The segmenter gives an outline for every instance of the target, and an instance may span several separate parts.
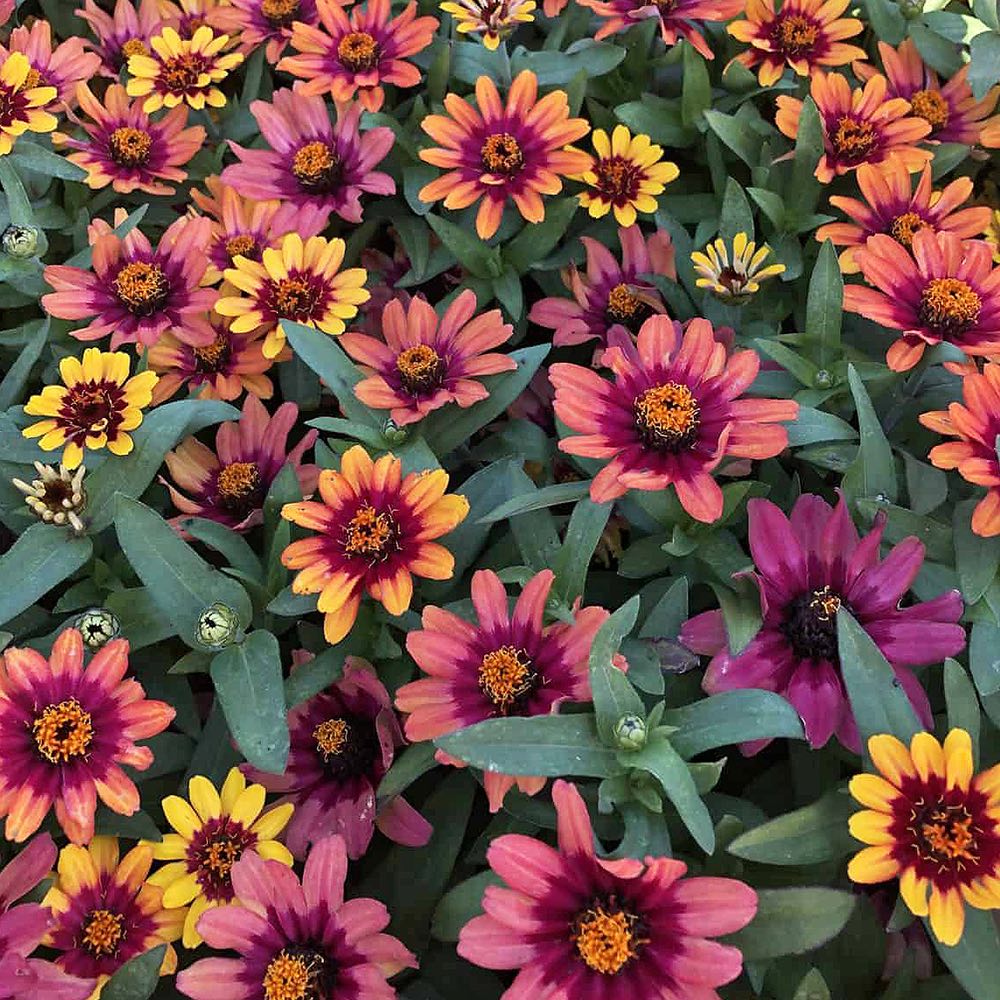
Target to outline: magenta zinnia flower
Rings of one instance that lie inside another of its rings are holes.
[[[520,970],[503,1000],[528,1000],[536,997],[596,1000],[718,1000],[716,988],[737,978],[742,970],[742,954],[736,949],[707,939],[735,932],[750,922],[757,910],[757,894],[746,884],[730,878],[702,877],[684,878],[688,866],[679,860],[659,858],[609,860],[596,856],[591,822],[581,795],[574,785],[559,779],[552,789],[557,815],[558,850],[534,838],[516,834],[500,836],[490,846],[486,856],[492,869],[507,884],[487,887],[482,901],[485,914],[474,918],[462,929],[457,951],[464,958],[487,969]]]
[[[98,39],[97,44],[90,44],[100,58],[100,71],[103,76],[117,79],[131,55],[149,55],[151,51],[150,40],[161,33],[163,25],[158,0],[139,0],[138,9],[128,0],[116,0],[113,15],[104,10],[93,0],[85,0],[84,7],[75,11],[76,15],[86,21]]]
[[[353,860],[365,855],[376,825],[386,837],[409,846],[423,846],[433,830],[420,814],[399,796],[377,807],[375,792],[404,740],[389,695],[368,661],[348,656],[342,678],[320,693],[289,711],[288,720],[292,744],[284,775],[275,775],[244,766],[246,774],[272,792],[283,793],[296,807],[286,832],[286,844],[295,857],[303,860],[309,847],[334,834],[343,836],[348,856]],[[299,654],[297,663],[313,658]]]
[[[789,699],[803,719],[807,738],[813,747],[825,745],[833,733],[847,747],[857,752],[861,745],[839,669],[836,615],[841,606],[847,609],[881,649],[926,728],[933,728],[928,697],[909,667],[939,662],[964,648],[966,633],[958,623],[964,607],[959,591],[952,590],[931,601],[900,607],[900,603],[918,574],[924,559],[924,545],[915,537],[904,538],[882,561],[878,556],[886,518],[880,512],[871,531],[860,540],[842,496],[834,509],[817,495],[800,495],[788,519],[774,503],[760,499],[749,500],[749,541],[756,568],[752,578],[760,590],[763,621],[760,631],[740,654],[729,653],[721,611],[708,611],[687,621],[680,638],[692,651],[713,656],[702,685],[709,693],[753,687],[776,692]],[[750,745],[754,751],[765,744]]]
[[[574,623],[543,624],[545,605],[555,577],[551,570],[543,570],[526,583],[510,616],[506,591],[498,576],[491,570],[476,571],[471,582],[471,596],[479,624],[473,624],[440,607],[426,606],[423,612],[423,629],[407,634],[407,650],[427,676],[399,688],[395,705],[410,715],[405,724],[406,737],[414,742],[429,740],[493,717],[546,715],[557,712],[563,701],[589,701],[588,654],[596,634],[609,612],[595,605],[576,610]],[[535,794],[545,786],[545,777],[511,776],[488,771],[482,776],[492,811],[500,810],[505,794],[516,784],[526,794]],[[461,761],[439,752],[441,762],[461,765]]]
[[[580,435],[562,438],[558,446],[566,453],[611,460],[594,478],[589,495],[597,503],[623,496],[628,489],[660,490],[673,486],[683,507],[693,518],[710,524],[721,516],[724,495],[711,474],[727,456],[746,459],[765,459],[777,455],[788,446],[787,430],[778,424],[796,419],[799,405],[791,400],[741,398],[759,373],[760,359],[753,350],[728,351],[717,339],[709,321],[694,318],[683,328],[662,315],[649,318],[639,331],[637,345],[627,336],[619,337],[603,355],[602,364],[612,369],[616,379],[612,383],[586,367],[563,363],[551,365],[550,378],[556,390],[554,406],[560,420]]]
[[[396,425],[411,424],[450,402],[465,408],[489,397],[489,391],[476,378],[517,369],[515,360],[504,354],[482,353],[507,341],[513,332],[510,324],[505,324],[498,309],[475,316],[477,302],[475,292],[468,289],[455,298],[439,320],[434,308],[422,298],[412,298],[406,308],[397,298],[390,301],[382,311],[382,340],[352,331],[341,336],[341,346],[370,375],[355,386],[355,395],[370,408],[388,410]]]
[[[395,193],[395,183],[389,175],[373,169],[386,157],[394,142],[393,130],[378,126],[360,134],[359,123],[363,108],[358,102],[338,106],[336,124],[331,123],[325,100],[319,96],[307,96],[297,87],[275,91],[271,104],[263,101],[252,101],[250,108],[270,149],[248,149],[230,141],[230,146],[241,162],[225,167],[221,179],[246,197],[259,200],[276,199],[289,202],[300,208],[320,208],[328,217],[331,212],[348,222],[357,223],[362,220],[361,193],[391,195]]]
[[[552,342],[556,346],[567,346],[598,339],[597,352],[608,345],[609,334],[618,329],[636,334],[644,321],[654,314],[667,312],[657,289],[643,278],[654,274],[676,279],[673,244],[667,231],[659,230],[646,241],[639,225],[618,229],[623,263],[618,262],[607,248],[593,238],[581,237],[586,250],[586,275],[582,276],[573,264],[564,271],[562,279],[574,298],[550,297],[535,303],[529,315],[529,321],[555,331]]]
[[[261,522],[263,502],[272,483],[286,462],[294,467],[303,495],[310,495],[315,489],[318,472],[316,465],[302,465],[302,455],[316,441],[317,431],[309,430],[294,448],[287,452],[287,437],[298,417],[298,406],[290,402],[283,403],[271,417],[257,396],[247,395],[239,422],[222,423],[217,431],[215,452],[191,436],[164,457],[176,485],[191,495],[190,499],[161,477],[175,506],[185,517],[196,516],[216,521],[241,532]]]
[[[106,223],[93,223],[93,270],[86,270],[68,265],[51,265],[45,268],[44,278],[56,291],[42,297],[43,308],[54,317],[73,320],[94,317],[86,327],[70,332],[77,340],[97,340],[111,334],[111,351],[128,342],[152,347],[162,333],[169,330],[180,340],[199,347],[213,343],[216,334],[205,316],[217,297],[217,291],[200,287],[209,263],[205,251],[211,226],[208,219],[180,217],[164,232],[155,251],[147,237],[136,228],[120,239]]]
[[[398,939],[382,932],[390,918],[383,903],[367,898],[343,899],[348,859],[342,837],[329,837],[315,846],[307,858],[301,882],[286,866],[248,854],[233,866],[232,879],[242,906],[213,909],[201,916],[198,929],[212,948],[236,950],[238,958],[204,958],[177,975],[177,990],[195,1000],[258,1000],[262,997],[288,995],[285,983],[304,983],[303,996],[341,1000],[393,1000],[397,993],[385,980],[403,969],[416,967],[416,959]]]

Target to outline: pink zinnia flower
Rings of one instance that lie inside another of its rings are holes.
[[[164,457],[173,480],[194,499],[187,497],[163,478],[175,506],[185,516],[196,516],[216,521],[241,532],[261,522],[263,502],[272,483],[285,464],[292,464],[304,495],[314,492],[318,473],[316,465],[302,465],[302,455],[315,442],[318,431],[309,430],[294,448],[287,452],[287,437],[298,417],[298,406],[290,402],[283,403],[271,417],[256,396],[248,395],[239,421],[224,423],[217,430],[215,452],[191,436]]]
[[[726,457],[757,459],[773,458],[788,446],[787,430],[778,424],[796,419],[799,405],[791,400],[741,398],[759,373],[760,359],[754,350],[728,351],[706,319],[693,319],[685,328],[663,316],[654,316],[640,328],[637,347],[629,337],[620,337],[603,355],[602,364],[612,369],[616,381],[610,382],[589,369],[567,363],[552,364],[549,377],[556,390],[554,406],[559,420],[581,435],[562,438],[558,447],[569,454],[611,460],[594,478],[590,493],[593,501],[602,502],[622,496],[630,489],[661,490],[673,486],[683,507],[693,518],[710,524],[721,515],[724,495],[711,474]]]
[[[269,65],[276,64],[291,38],[294,24],[315,25],[319,18],[316,0],[230,0],[233,15],[229,29],[240,38],[240,49],[248,53],[266,42],[265,59]]]
[[[331,212],[354,224],[362,220],[361,194],[394,195],[396,185],[390,176],[373,168],[385,158],[395,141],[391,128],[377,127],[360,134],[361,104],[353,103],[337,106],[337,124],[331,123],[325,100],[318,96],[306,96],[298,86],[295,90],[276,90],[270,103],[256,100],[249,105],[270,150],[244,148],[231,141],[230,146],[241,162],[225,168],[221,179],[246,197],[260,200],[273,199],[289,202],[297,208],[318,208],[328,217]]]
[[[367,898],[343,899],[348,860],[343,839],[335,836],[317,843],[307,858],[301,882],[286,866],[248,854],[232,867],[232,881],[243,906],[209,910],[199,920],[199,931],[212,948],[237,951],[239,958],[204,958],[177,975],[177,990],[195,1000],[258,1000],[270,984],[275,995],[283,982],[305,982],[316,996],[341,1000],[393,1000],[397,993],[385,980],[405,968],[416,968],[416,959],[398,939],[382,932],[390,918],[383,903]]]
[[[87,22],[98,39],[97,44],[90,44],[100,58],[100,71],[103,76],[116,79],[132,55],[149,55],[151,51],[150,40],[161,32],[163,23],[157,0],[140,0],[138,9],[128,0],[116,0],[113,15],[104,10],[93,0],[85,0],[84,7],[75,11],[78,16]]]
[[[33,21],[30,27],[22,26],[12,30],[6,47],[0,45],[0,64],[13,52],[20,52],[26,56],[31,66],[26,86],[30,88],[44,86],[56,88],[58,100],[66,105],[74,104],[77,84],[93,77],[100,67],[100,57],[96,54],[87,52],[83,38],[74,37],[66,40],[53,49],[51,26],[47,20],[40,18]]]
[[[757,894],[740,880],[712,877],[684,878],[688,867],[678,859],[658,858],[610,860],[596,856],[593,831],[584,801],[575,786],[559,779],[552,789],[556,809],[558,849],[531,837],[514,834],[499,837],[488,847],[487,860],[506,885],[487,887],[483,899],[485,914],[474,918],[462,929],[457,953],[477,965],[496,970],[518,970],[514,983],[503,995],[503,1000],[527,1000],[538,997],[596,1000],[719,1000],[716,988],[737,978],[742,970],[742,954],[736,949],[707,939],[735,932],[749,923],[757,911]]]
[[[342,678],[325,690],[292,709],[287,716],[292,744],[284,775],[269,774],[244,765],[243,772],[272,792],[283,793],[282,802],[293,802],[296,808],[286,832],[286,844],[296,859],[304,859],[309,846],[335,834],[343,837],[349,859],[362,858],[372,838],[375,826],[391,840],[413,847],[426,845],[433,828],[401,796],[376,806],[376,790],[404,741],[389,695],[369,662],[359,658],[347,657]],[[308,654],[295,656],[297,664],[313,658]]]
[[[760,590],[763,623],[757,635],[740,654],[730,654],[721,611],[708,611],[689,620],[682,629],[681,641],[695,652],[713,656],[702,685],[709,693],[753,687],[776,692],[789,699],[803,719],[807,738],[813,747],[825,745],[833,734],[856,753],[861,745],[839,670],[836,612],[845,606],[887,658],[924,725],[931,729],[932,719],[926,692],[908,667],[938,662],[959,652],[965,646],[965,631],[958,623],[964,607],[959,591],[950,591],[931,601],[899,606],[920,570],[926,548],[916,537],[908,537],[893,548],[883,561],[878,556],[886,518],[880,512],[871,531],[860,540],[842,496],[833,509],[820,497],[806,493],[798,498],[788,519],[774,503],[760,499],[749,500],[749,541],[756,568],[752,578]],[[765,744],[751,744],[754,751]]]
[[[623,260],[620,264],[606,247],[591,237],[580,237],[586,251],[586,275],[581,275],[574,264],[563,271],[562,280],[574,298],[552,297],[542,299],[532,307],[529,316],[531,322],[555,331],[552,342],[556,346],[568,346],[598,339],[597,354],[608,345],[608,336],[615,331],[626,331],[635,334],[650,315],[667,312],[656,287],[642,279],[654,274],[676,279],[673,244],[667,231],[659,230],[646,241],[639,225],[618,228]]]
[[[86,327],[70,332],[77,340],[96,341],[111,333],[111,350],[129,342],[151,347],[167,329],[184,342],[204,347],[216,338],[206,315],[218,295],[214,290],[200,287],[209,263],[205,251],[211,225],[207,219],[181,217],[164,232],[155,251],[147,237],[136,228],[120,239],[105,222],[92,224],[93,270],[65,265],[46,266],[44,278],[56,291],[42,297],[43,308],[54,317],[73,320],[94,317]]]
[[[588,657],[596,633],[609,613],[596,605],[576,610],[574,623],[543,624],[545,605],[555,577],[551,570],[543,570],[525,584],[511,617],[504,585],[492,570],[479,570],[472,577],[471,596],[479,624],[473,624],[440,607],[426,606],[422,614],[423,629],[407,634],[407,651],[427,676],[400,687],[395,697],[398,710],[410,714],[404,726],[407,738],[415,742],[429,740],[493,717],[555,714],[562,702],[590,700]],[[482,776],[492,812],[498,811],[508,790],[516,783],[522,792],[533,796],[545,786],[545,777],[511,776],[488,771]],[[438,751],[438,760],[461,766],[462,762]]]
[[[373,409],[389,409],[392,420],[400,426],[419,421],[427,414],[451,402],[465,408],[489,397],[489,391],[476,378],[516,369],[516,362],[507,355],[483,352],[508,341],[512,333],[511,324],[504,324],[499,309],[475,316],[477,301],[474,291],[466,290],[456,297],[439,320],[434,308],[422,298],[412,298],[406,308],[397,298],[390,301],[382,311],[382,340],[352,331],[341,336],[341,345],[369,376],[354,387],[357,398]]]

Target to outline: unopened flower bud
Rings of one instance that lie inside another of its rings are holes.
[[[820,369],[815,373],[813,381],[816,388],[823,389],[833,386],[833,376],[827,369]]]
[[[90,649],[96,651],[118,636],[120,632],[120,621],[113,612],[105,608],[91,608],[80,615],[75,622],[75,626],[81,633],[85,645]]]
[[[240,631],[240,623],[238,614],[226,605],[220,602],[215,602],[203,611],[199,617],[197,631],[198,638],[204,645],[212,647],[224,647],[234,642]]]
[[[636,714],[626,714],[616,722],[613,731],[614,739],[618,748],[623,751],[632,752],[640,750],[645,746],[647,738],[647,728],[645,720]]]
[[[394,445],[399,445],[406,441],[408,433],[405,427],[398,426],[393,420],[390,419],[385,422],[382,433],[387,442]]]
[[[9,256],[18,259],[26,259],[35,255],[38,247],[38,230],[31,226],[9,225],[0,236],[0,249]]]

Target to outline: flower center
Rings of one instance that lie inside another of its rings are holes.
[[[404,349],[396,358],[396,368],[404,388],[413,395],[429,391],[440,384],[445,368],[443,361],[434,349],[423,344]]]
[[[597,179],[596,186],[601,195],[615,205],[621,206],[629,203],[638,197],[642,171],[638,165],[619,156],[614,156],[610,158],[599,160],[593,169]]]
[[[961,335],[976,325],[979,319],[981,308],[981,298],[964,280],[947,277],[931,279],[922,291],[919,312],[919,320],[934,332],[945,339]]]
[[[125,60],[134,55],[150,55],[149,50],[146,45],[141,39],[133,38],[125,42],[121,47],[121,52]]]
[[[922,857],[935,863],[952,869],[963,867],[963,863],[974,863],[979,860],[978,847],[976,837],[977,829],[972,815],[964,805],[947,803],[941,800],[927,808],[914,811],[909,830],[914,837],[914,847]]]
[[[939,130],[948,124],[950,116],[949,105],[938,90],[921,90],[916,92],[910,97],[911,108],[913,114],[926,120],[934,130]]]
[[[914,235],[922,229],[929,228],[930,224],[917,213],[911,211],[904,213],[893,220],[889,227],[888,232],[895,240],[908,248],[911,247]]]
[[[864,161],[878,145],[879,136],[874,126],[867,122],[861,121],[848,116],[838,118],[837,127],[831,138],[834,149],[840,159],[851,164],[856,164]]]
[[[145,165],[148,161],[152,146],[152,138],[148,132],[135,128],[123,126],[115,129],[109,138],[109,145],[111,156],[114,162],[122,166],[135,167]]]
[[[332,756],[341,754],[347,746],[350,733],[350,726],[344,718],[332,718],[316,726],[313,732],[313,737],[316,741],[317,749],[322,755],[325,763]]]
[[[638,949],[648,941],[640,936],[641,922],[637,916],[620,908],[613,900],[597,903],[591,908],[579,914],[573,924],[571,938],[575,945],[579,956],[590,969],[601,974],[611,976],[619,972],[638,955]]]
[[[322,953],[312,948],[293,945],[283,949],[271,961],[266,968],[262,982],[264,1000],[321,1000],[331,994],[336,977],[336,968]]]
[[[641,439],[651,447],[676,452],[693,444],[699,426],[700,408],[697,400],[688,386],[673,381],[644,390],[634,401],[633,410],[635,423]]]
[[[53,764],[68,763],[72,758],[85,756],[94,736],[91,717],[74,697],[56,704],[50,704],[33,720],[32,729],[37,749],[43,757]]]
[[[509,645],[505,645],[484,655],[479,668],[479,683],[482,690],[497,708],[500,713],[506,715],[512,706],[521,698],[532,691],[538,680],[537,674],[532,671],[532,662],[525,650]]]
[[[346,555],[362,557],[373,563],[383,561],[389,557],[391,548],[398,547],[397,541],[398,529],[393,519],[389,513],[378,511],[366,501],[356,512],[345,527],[344,551]]]
[[[114,290],[120,301],[135,315],[150,316],[165,303],[170,291],[169,283],[162,269],[156,264],[137,261],[125,265],[118,273],[114,281]]]
[[[83,927],[82,946],[96,956],[108,956],[114,954],[124,935],[124,919],[120,914],[114,913],[106,909],[98,909],[90,913]]]
[[[212,343],[206,346],[192,348],[195,358],[196,366],[199,371],[206,373],[216,373],[223,369],[229,359],[230,349],[228,337],[221,332]]]
[[[166,90],[175,94],[183,94],[189,91],[199,89],[199,80],[205,66],[205,61],[202,56],[189,53],[183,53],[172,57],[163,63],[160,72],[160,78]]]
[[[254,260],[259,259],[259,254],[257,242],[253,237],[247,234],[242,234],[231,237],[225,242],[225,251],[230,260],[234,259],[237,256],[242,256]]]
[[[300,0],[262,0],[260,11],[263,17],[275,28],[288,26],[293,22],[300,7]]]
[[[489,135],[485,140],[481,149],[481,159],[484,169],[493,173],[511,175],[517,172],[522,168],[524,161],[522,150],[514,136],[506,132]]]
[[[24,90],[30,90],[38,87],[44,85],[45,81],[41,72],[32,66],[29,70],[22,88]]]
[[[324,142],[316,140],[300,147],[294,155],[292,163],[292,172],[303,189],[310,193],[327,193],[334,189],[339,181],[341,172],[341,161],[335,148]]]
[[[189,872],[194,874],[208,899],[229,901],[234,897],[231,882],[231,869],[245,851],[256,844],[258,838],[242,824],[226,816],[206,822],[195,834],[188,848],[186,861]]]
[[[839,662],[836,626],[836,614],[845,603],[827,584],[821,589],[801,594],[786,608],[785,617],[780,628],[798,658],[808,660],[825,660],[835,664]]]
[[[377,65],[379,58],[379,46],[373,36],[366,32],[350,32],[341,39],[338,46],[338,57],[342,64],[349,70],[355,73],[371,69]]]
[[[224,466],[217,475],[216,488],[221,505],[234,512],[252,508],[257,505],[252,502],[262,492],[262,481],[258,465],[254,462],[236,462]]]
[[[118,387],[103,383],[79,383],[70,389],[65,398],[65,403],[60,416],[79,431],[95,434],[100,434],[108,429],[109,423],[116,410],[115,401],[110,393]]]
[[[271,299],[271,308],[280,317],[301,322],[310,320],[314,315],[321,296],[320,290],[315,283],[299,276],[290,275],[274,284]]]
[[[381,743],[372,719],[363,715],[347,714],[333,715],[337,711],[336,704],[330,704],[331,716],[315,726],[312,733],[317,756],[321,759],[325,772],[333,781],[345,781],[360,775],[370,774],[376,761],[382,759]]]
[[[818,28],[808,19],[799,15],[790,15],[779,18],[772,30],[772,39],[784,54],[793,58],[799,57],[811,51],[818,39]]]

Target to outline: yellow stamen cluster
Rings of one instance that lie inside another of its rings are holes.
[[[292,172],[305,190],[318,192],[327,190],[335,180],[340,166],[340,159],[335,149],[326,143],[318,140],[307,143],[295,152],[292,162]]]
[[[860,121],[848,116],[842,116],[838,121],[836,129],[831,137],[831,142],[837,155],[850,162],[859,163],[872,152],[876,146],[879,138],[878,133],[874,126],[867,122]]]
[[[965,332],[978,322],[982,304],[980,297],[964,280],[947,277],[931,279],[922,291],[919,312],[920,320],[932,330],[942,336],[952,336]]]
[[[526,651],[510,645],[505,645],[484,655],[479,670],[479,679],[480,687],[501,712],[505,713],[518,698],[531,691],[537,678],[532,669],[531,661]]]
[[[90,913],[83,927],[82,942],[84,947],[93,954],[99,956],[114,955],[124,935],[124,920],[121,915],[106,909],[98,909]]]
[[[117,296],[134,314],[147,315],[163,304],[169,294],[170,286],[167,278],[160,265],[138,261],[134,261],[124,266],[118,273],[114,281],[114,288]]]
[[[641,943],[634,933],[636,918],[623,911],[610,911],[599,905],[584,913],[577,923],[573,938],[578,954],[589,968],[604,975],[615,975],[632,959],[637,955],[636,946]]]
[[[645,389],[634,401],[633,407],[636,424],[641,436],[651,446],[675,450],[690,444],[697,431],[700,414],[700,408],[697,400],[689,387],[681,383],[670,382]]]
[[[428,345],[420,344],[403,350],[397,357],[395,364],[403,385],[411,392],[425,391],[434,386],[440,377],[442,366],[442,359],[434,349]]]
[[[507,132],[491,134],[485,139],[481,151],[481,157],[484,168],[492,173],[507,174],[512,174],[520,170],[524,162],[523,153],[515,137]]]
[[[334,718],[325,721],[316,726],[313,732],[313,737],[316,741],[317,747],[326,762],[330,756],[340,755],[348,744],[350,733],[350,727],[346,720],[339,718]]]
[[[950,117],[949,105],[940,92],[936,90],[919,90],[910,97],[912,113],[916,116],[924,119],[935,129],[942,129],[948,124]]]
[[[115,129],[111,134],[108,141],[111,157],[115,163],[123,166],[134,167],[141,166],[147,163],[152,150],[152,136],[144,130],[126,126],[122,126]]]
[[[226,500],[243,500],[261,486],[261,478],[257,464],[253,462],[236,462],[225,466],[219,473],[217,477],[217,488],[220,495]]]
[[[91,715],[85,711],[75,697],[45,707],[32,723],[32,732],[38,751],[45,759],[54,764],[66,763],[72,759],[86,755],[94,735]]]
[[[379,58],[379,51],[378,44],[373,36],[366,32],[355,32],[349,33],[342,38],[338,45],[338,57],[341,63],[349,70],[353,72],[359,72],[372,69],[377,63]]]
[[[347,555],[369,557],[377,559],[385,555],[393,535],[394,525],[391,516],[387,513],[377,511],[371,504],[364,503],[349,521],[345,529],[344,551]]]
[[[809,605],[818,620],[824,622],[830,622],[842,606],[842,599],[837,595],[831,592],[830,586],[826,585],[820,590],[815,591]]]

